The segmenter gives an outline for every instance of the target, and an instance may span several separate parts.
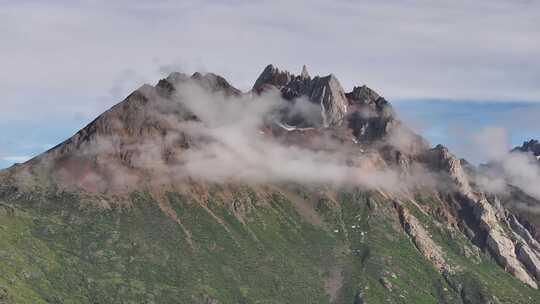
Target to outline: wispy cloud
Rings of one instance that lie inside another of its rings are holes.
[[[61,185],[75,185],[92,192],[110,192],[117,193],[143,186],[149,183],[161,186],[181,185],[186,180],[200,180],[215,183],[291,183],[317,185],[351,186],[390,191],[402,191],[418,185],[433,185],[435,176],[420,165],[411,165],[410,170],[404,170],[386,165],[381,155],[371,150],[365,150],[348,134],[343,134],[337,130],[308,128],[291,132],[284,131],[273,123],[281,119],[283,106],[290,106],[290,102],[283,100],[279,92],[272,91],[261,94],[245,94],[238,96],[228,96],[201,88],[196,82],[180,81],[177,85],[177,90],[171,99],[163,99],[150,86],[139,90],[153,101],[132,112],[129,120],[122,119],[122,107],[116,108],[106,114],[106,120],[111,132],[106,134],[97,133],[86,141],[77,144],[68,156],[59,158],[54,153],[43,157],[37,169],[51,170]],[[153,126],[140,134],[120,136],[126,129],[143,122],[147,126]],[[307,120],[315,113],[321,116],[320,107],[292,107],[294,112],[301,111]],[[387,144],[400,144],[399,140],[389,140]],[[130,100],[132,106],[138,107],[134,100]],[[308,102],[301,98],[295,102]],[[399,136],[407,135],[404,130]],[[301,135],[296,132],[310,132]],[[185,119],[194,116],[198,119]]]
[[[446,145],[457,155],[477,164],[491,160],[485,152],[491,148],[489,142],[482,146],[476,145],[470,134],[480,134],[487,128],[500,128],[504,130],[508,149],[521,144],[527,140],[540,137],[540,125],[537,121],[540,116],[540,103],[526,102],[496,102],[433,100],[400,100],[393,103],[402,119],[410,126],[425,136],[433,143],[441,143]]]
[[[538,200],[540,200],[540,189],[538,186],[540,183],[540,165],[535,157],[526,153],[515,152],[511,152],[512,147],[509,143],[509,137],[505,128],[492,126],[484,128],[480,131],[469,135],[470,143],[469,148],[473,153],[481,155],[490,162],[488,166],[483,166],[479,172],[476,181],[484,189],[492,193],[509,194],[508,184],[516,186]]]

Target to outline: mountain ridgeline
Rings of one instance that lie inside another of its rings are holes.
[[[532,154],[533,156],[539,160],[540,160],[540,142],[537,140],[532,139],[526,142],[524,142],[522,146],[514,148],[513,151],[518,152],[523,152]]]
[[[305,66],[299,76],[268,65],[248,92],[241,92],[220,75],[173,73],[153,86],[144,85],[61,144],[25,163],[0,171],[0,303],[180,303],[203,304],[247,303],[540,303],[540,234],[537,217],[528,209],[516,208],[516,201],[533,206],[540,204],[533,194],[510,183],[504,193],[486,190],[478,180],[483,170],[455,157],[444,145],[433,146],[401,122],[389,102],[367,86],[357,86],[347,93],[334,75],[311,77]],[[512,152],[540,155],[539,143],[531,140]]]

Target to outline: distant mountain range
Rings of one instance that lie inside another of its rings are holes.
[[[241,92],[220,75],[173,73],[153,86],[144,85],[61,144],[25,163],[0,171],[0,303],[353,303],[540,303],[540,236],[539,197],[521,180],[503,177],[499,169],[514,163],[510,160],[476,168],[441,145],[433,146],[405,125],[387,100],[363,84],[346,91],[334,75],[311,77],[305,65],[299,76],[270,65],[265,68],[249,92]],[[540,143],[532,139],[510,153],[540,159]]]

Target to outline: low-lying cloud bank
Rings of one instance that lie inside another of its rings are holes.
[[[98,136],[73,151],[73,162],[49,158],[47,167],[55,170],[61,181],[73,182],[91,192],[129,191],[144,183],[159,185],[174,184],[188,180],[201,180],[213,183],[287,183],[361,187],[395,192],[404,191],[421,185],[425,187],[435,186],[434,174],[414,163],[407,171],[387,165],[380,155],[355,142],[346,129],[300,128],[291,131],[277,123],[288,115],[300,115],[310,124],[318,125],[321,118],[321,106],[302,97],[293,102],[284,100],[278,91],[267,91],[261,95],[250,93],[228,96],[220,92],[210,92],[191,80],[177,84],[177,91],[169,98],[160,97],[153,88],[147,87],[139,90],[149,97],[149,102],[142,107],[135,105],[137,113],[133,114],[146,128],[135,138],[125,138],[120,135],[129,127],[125,121],[113,115],[116,119],[108,122],[107,128],[116,130],[109,134]],[[407,133],[397,129],[397,136],[389,136],[386,144],[398,147],[403,144],[400,139]],[[87,165],[80,159],[95,159],[96,167],[92,162]],[[285,137],[276,136],[277,132]]]
[[[377,154],[365,152],[353,142],[344,143],[330,135],[320,134],[313,136],[308,132],[318,132],[311,128],[298,129],[292,132],[304,133],[301,140],[309,140],[308,147],[297,143],[287,144],[271,135],[269,127],[280,128],[277,123],[285,115],[300,115],[309,122],[316,124],[321,118],[321,107],[303,98],[297,99],[294,104],[281,98],[278,91],[270,91],[258,96],[248,94],[238,97],[226,97],[221,94],[211,94],[197,85],[188,83],[182,85],[173,98],[174,102],[179,102],[186,106],[198,119],[194,121],[177,121],[174,125],[174,129],[180,130],[193,139],[194,146],[182,152],[178,157],[178,165],[169,168],[175,176],[185,178],[190,177],[218,183],[225,182],[247,182],[264,183],[273,182],[321,184],[341,186],[345,185],[384,189],[390,191],[404,190],[418,183],[429,184],[428,172],[415,167],[408,179],[403,179],[402,173],[383,165]],[[285,107],[290,108],[288,114],[279,111]]]
[[[406,185],[400,181],[397,173],[387,169],[374,167],[372,162],[367,155],[361,155],[359,148],[355,151],[345,146],[340,142],[329,137],[320,137],[316,139],[321,149],[315,150],[297,145],[286,145],[273,138],[262,130],[266,120],[278,120],[276,110],[286,102],[273,92],[256,98],[242,98],[231,100],[209,95],[196,86],[181,88],[178,96],[196,116],[200,118],[200,122],[190,122],[187,129],[185,124],[180,123],[179,129],[187,130],[189,134],[210,140],[195,149],[186,150],[182,157],[184,164],[177,170],[182,174],[215,182],[228,180],[262,182],[282,182],[317,183],[335,185],[363,185],[369,187],[377,187],[397,189]],[[306,104],[295,107],[309,116],[314,117],[314,112],[320,115],[320,107],[313,107],[313,104]],[[300,104],[309,102],[301,99]]]
[[[114,130],[108,134],[101,134],[73,151],[73,161],[58,162],[56,158],[49,158],[46,167],[55,169],[60,180],[73,182],[91,192],[130,191],[143,184],[172,185],[192,179],[216,183],[289,183],[360,187],[396,192],[406,191],[419,187],[429,187],[447,190],[452,186],[439,173],[428,170],[419,162],[414,161],[406,168],[389,165],[371,145],[358,144],[345,128],[295,128],[277,123],[292,114],[302,116],[308,124],[319,126],[321,118],[321,106],[304,98],[298,98],[293,102],[284,100],[278,91],[269,90],[260,95],[249,93],[229,96],[220,91],[212,92],[190,79],[177,84],[177,89],[169,99],[159,95],[153,87],[147,86],[139,90],[150,100],[144,105],[135,104],[130,106],[136,128],[143,127],[137,136],[126,138],[123,133],[134,126],[127,124],[123,115],[113,115],[106,128]],[[500,128],[487,128],[471,137],[470,151],[482,154],[492,165],[479,168],[474,182],[487,192],[504,194],[509,192],[508,184],[517,186],[531,196],[540,200],[540,167],[535,159],[523,153],[511,153],[505,130]],[[398,127],[384,139],[384,143],[404,152],[412,142],[409,131]],[[84,163],[79,159],[93,159],[94,163]]]

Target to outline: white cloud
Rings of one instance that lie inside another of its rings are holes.
[[[515,152],[510,152],[511,148],[508,139],[507,131],[503,128],[497,127],[488,127],[481,130],[479,133],[472,135],[472,148],[484,154],[485,158],[490,161],[490,167],[484,169],[481,175],[478,177],[477,182],[487,190],[491,192],[500,193],[509,192],[505,184],[508,183],[517,186],[530,195],[540,200],[540,189],[538,186],[540,183],[540,166],[536,158],[525,153]]]
[[[148,86],[142,91],[152,97],[152,102],[146,104],[143,110],[134,112],[128,123],[116,118],[114,111],[106,114],[111,128],[124,130],[130,122],[137,121],[153,127],[134,138],[119,136],[97,135],[69,153],[82,153],[74,157],[78,166],[84,167],[84,158],[90,158],[95,172],[84,172],[85,177],[81,177],[81,170],[74,170],[68,157],[55,159],[59,155],[53,154],[41,159],[42,168],[49,170],[52,166],[61,184],[74,182],[88,191],[122,191],[136,187],[147,181],[154,185],[169,186],[180,184],[187,179],[203,180],[215,183],[293,183],[317,185],[355,186],[390,191],[401,191],[418,185],[434,186],[435,176],[419,165],[410,167],[410,171],[403,171],[387,166],[379,154],[373,151],[364,151],[349,137],[340,138],[339,132],[333,133],[329,130],[315,130],[310,127],[297,132],[316,132],[301,136],[305,141],[295,142],[296,133],[283,134],[267,126],[283,114],[279,110],[287,103],[277,91],[266,92],[260,96],[247,94],[233,97],[224,95],[220,92],[212,93],[191,82],[177,83],[177,91],[171,99],[162,99]],[[184,120],[193,115],[198,119]]]

